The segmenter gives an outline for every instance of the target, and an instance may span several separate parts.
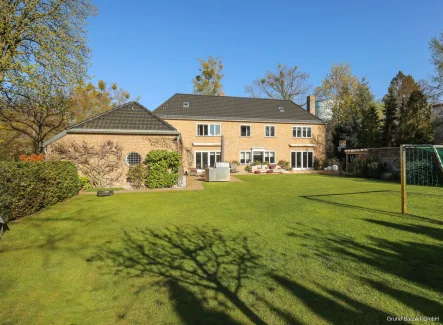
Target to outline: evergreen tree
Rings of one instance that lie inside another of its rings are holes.
[[[384,118],[382,129],[382,137],[381,142],[382,146],[386,146],[389,147],[393,146],[395,137],[396,137],[397,122],[398,106],[398,102],[394,92],[394,89],[391,85],[388,90],[388,94],[383,99],[384,106],[383,110]]]
[[[366,148],[375,147],[380,147],[380,121],[377,107],[375,104],[371,104],[363,113],[361,127],[359,131],[359,145]]]
[[[404,109],[401,110],[401,116],[399,122],[399,129],[397,143],[400,144],[404,144],[408,143],[419,144],[431,143],[434,136],[434,132],[432,124],[432,112],[426,96],[420,89],[412,92]]]

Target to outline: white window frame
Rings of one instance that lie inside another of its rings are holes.
[[[250,150],[241,150],[239,153],[239,159],[240,157],[239,161],[241,165],[247,165],[252,163],[252,151]],[[244,153],[245,153],[245,162],[246,160],[246,153],[250,154],[249,155],[249,164],[248,162],[242,163],[241,160],[241,154]]]
[[[312,130],[312,126],[292,126],[292,137],[295,138],[312,138],[313,133]],[[297,136],[298,130],[296,129],[300,128],[300,132],[301,136],[299,137]],[[310,130],[310,136],[307,136],[307,132],[309,128]],[[294,134],[294,128],[296,130],[295,137]],[[302,135],[304,134],[304,131],[306,131],[306,136]]]
[[[263,157],[264,161],[262,162],[266,162],[266,153],[268,153],[270,159],[270,153],[273,152],[274,154],[274,162],[268,162],[271,164],[276,164],[277,161],[276,156],[276,151],[274,150],[265,150],[264,153]]]
[[[315,152],[312,150],[294,150],[290,152],[290,158],[289,160],[291,169],[294,170],[314,170],[315,160]],[[312,167],[308,167],[304,168],[303,166],[303,162],[302,160],[301,167],[302,168],[293,168],[292,165],[292,153],[296,153],[299,152],[301,153],[301,157],[303,157],[303,153],[305,152],[309,153],[310,151],[312,154]]]
[[[197,153],[204,153],[204,152],[208,153],[207,164],[209,167],[210,165],[210,153],[219,153],[221,158],[221,150],[198,150],[194,152],[194,162],[193,164],[194,168],[197,168],[197,161],[196,156],[197,158]],[[202,168],[199,169],[203,169],[203,166]]]
[[[264,128],[264,137],[268,137],[272,138],[276,137],[276,126],[274,125],[265,125]],[[266,130],[269,126],[270,129],[272,127],[274,130],[274,135],[271,135],[267,136],[266,134]]]
[[[252,128],[251,124],[240,124],[240,133],[239,131],[240,137],[246,138],[247,137],[251,137],[252,132]],[[245,126],[249,127],[249,135],[243,136],[242,135],[242,127]]]
[[[196,136],[202,137],[206,137],[221,136],[222,132],[221,124],[219,123],[197,123],[196,126]],[[200,125],[207,125],[208,129],[208,134],[206,135],[199,135],[198,133],[198,129]],[[210,132],[211,125],[213,125],[214,127],[214,134],[215,132],[215,126],[218,126],[219,126],[220,130],[220,134],[216,135],[211,135]]]
[[[143,158],[141,154],[135,151],[130,151],[132,152],[128,152],[125,157],[125,162],[127,166],[135,166],[143,162]],[[128,158],[130,154],[138,154],[140,157],[140,162],[136,164],[131,164],[128,162]]]

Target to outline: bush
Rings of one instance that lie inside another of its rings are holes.
[[[81,176],[79,177],[81,185],[81,189],[86,190],[92,188],[92,184],[88,177]]]
[[[287,161],[283,160],[279,160],[277,164],[278,165],[282,168],[286,169],[284,170],[288,170],[292,169],[290,167],[290,163]]]
[[[148,170],[146,165],[142,164],[140,164],[133,166],[129,167],[129,169],[127,175],[127,180],[133,188],[138,189],[139,189],[143,188],[145,183],[147,182]]]
[[[36,162],[30,163],[26,162],[4,162],[0,163],[0,215],[8,221],[20,218],[33,213],[74,196],[78,193],[81,188],[81,184],[76,167],[70,162]]]
[[[178,180],[178,172],[180,167],[181,161],[181,157],[178,152],[174,152],[163,150],[153,150],[147,154],[145,161],[148,167],[148,173],[146,185],[151,188],[156,188],[171,187],[177,184]]]

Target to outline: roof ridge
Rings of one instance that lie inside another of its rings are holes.
[[[97,115],[93,116],[66,128],[66,130],[73,129],[73,128],[90,121],[97,118],[114,111],[121,108],[122,107],[132,103],[135,103],[135,101],[131,101],[131,102],[126,103],[116,107],[110,110],[108,110]]]
[[[177,95],[196,96],[208,97],[221,98],[230,98],[249,99],[265,100],[282,101],[288,101],[292,102],[292,100],[286,99],[276,99],[272,98],[252,97],[237,96],[215,95],[210,95],[196,94],[176,93],[173,95]],[[294,103],[295,104],[299,106],[298,104]]]
[[[177,129],[173,126],[164,120],[153,112],[151,111],[141,104],[137,102],[133,102],[135,103],[142,107],[144,109],[150,114],[166,126],[167,126],[177,131]]]
[[[110,110],[108,110],[97,115],[82,121],[67,128],[66,130],[74,129],[83,124],[86,123],[110,113],[128,106],[131,105],[136,105],[143,109],[144,111],[156,119],[161,123],[171,129],[175,131],[177,131],[177,129],[170,124],[165,121],[160,117],[154,113],[138,102],[136,101],[130,101],[132,102],[125,103],[114,108]]]

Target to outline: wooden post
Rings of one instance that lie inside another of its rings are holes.
[[[404,145],[400,145],[400,152],[401,172],[401,201],[402,209],[401,207],[402,214],[406,214],[406,158],[405,149]]]

